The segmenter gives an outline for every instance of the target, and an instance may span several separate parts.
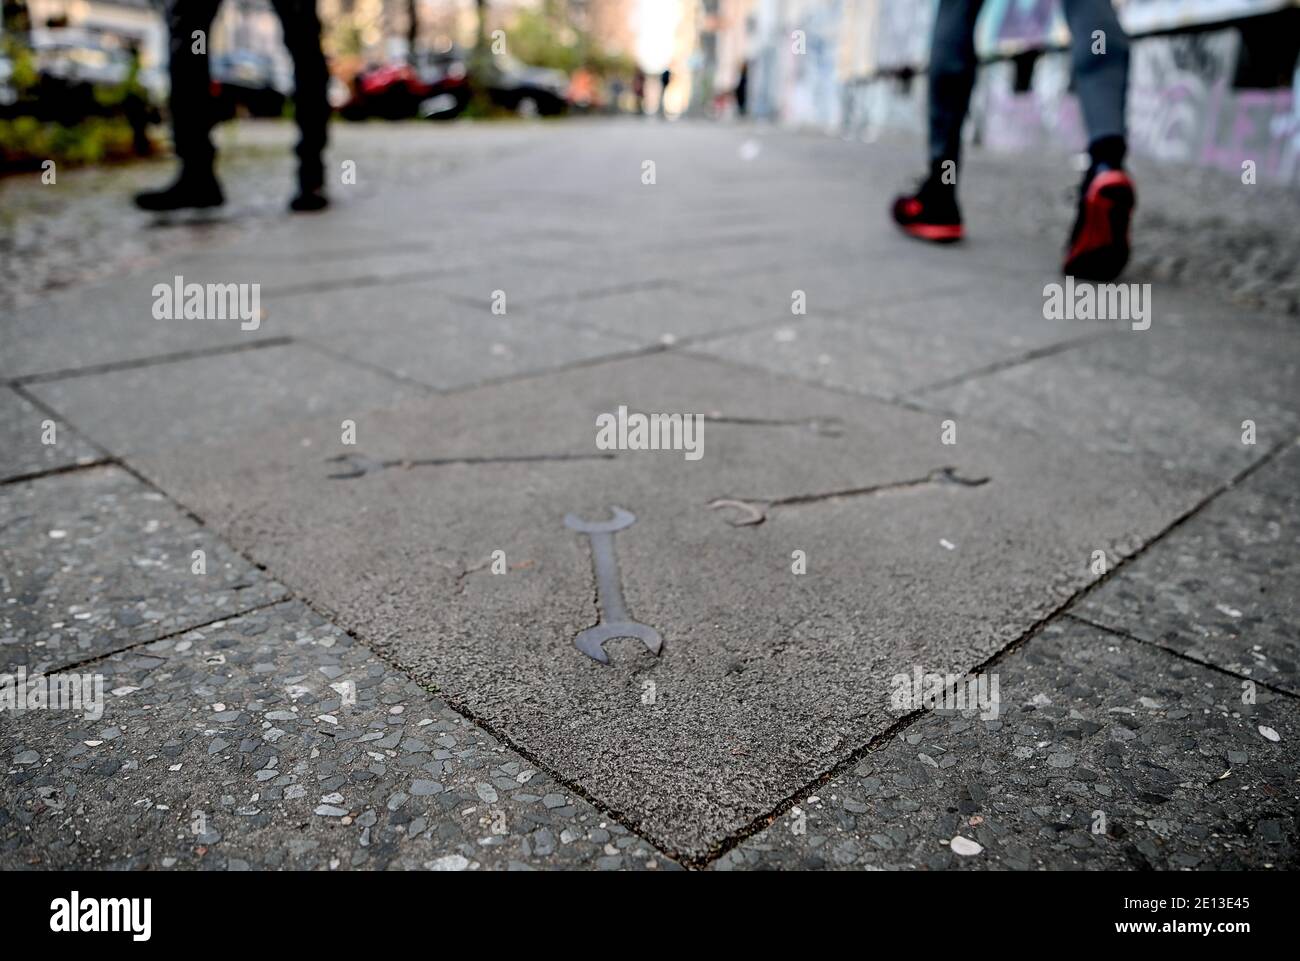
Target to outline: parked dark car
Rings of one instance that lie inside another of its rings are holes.
[[[562,71],[526,65],[508,55],[494,56],[487,89],[495,104],[518,113],[522,116],[546,116],[560,114],[566,110],[569,79]]]
[[[211,90],[219,118],[227,119],[240,115],[256,117],[277,117],[282,116],[291,86],[288,77],[280,70],[269,56],[249,51],[213,54],[210,59]]]

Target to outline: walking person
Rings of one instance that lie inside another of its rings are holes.
[[[1122,167],[1126,150],[1125,104],[1129,58],[1128,41],[1109,0],[1062,0],[1071,38],[1071,68],[1089,139],[1090,165],[1080,186],[1077,218],[1067,246],[1063,272],[1083,279],[1109,281],[1120,274],[1130,253],[1129,221],[1136,202],[1133,183]],[[976,75],[975,24],[984,0],[939,0],[933,30],[929,71],[929,174],[914,193],[895,199],[892,217],[906,233],[934,243],[961,240],[965,232],[957,200],[957,177],[962,131]]]
[[[176,153],[182,165],[177,179],[165,189],[137,194],[134,202],[143,209],[153,211],[216,207],[225,201],[214,171],[215,150],[210,136],[214,121],[214,105],[209,89],[210,78],[206,41],[221,0],[166,0],[170,42],[170,111]],[[314,0],[271,0],[281,24],[284,40],[293,60],[295,76],[294,113],[300,136],[296,149],[299,163],[298,189],[289,206],[292,211],[318,211],[329,205],[324,190],[323,152],[326,144],[329,109],[327,98],[328,71],[320,43],[321,27]],[[196,44],[195,32],[201,32],[203,43]]]

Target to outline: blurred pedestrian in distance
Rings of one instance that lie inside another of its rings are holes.
[[[1128,260],[1130,247],[1129,227],[1135,200],[1134,184],[1122,167],[1126,151],[1125,105],[1130,46],[1109,0],[1062,0],[1071,36],[1071,62],[1074,81],[1089,138],[1090,165],[1080,186],[1077,217],[1068,245],[1062,271],[1084,279],[1108,281],[1119,275]],[[929,73],[929,173],[914,193],[895,199],[893,219],[910,235],[936,243],[960,240],[965,232],[956,198],[962,129],[976,75],[975,23],[984,0],[939,0],[933,29]]]
[[[743,61],[741,65],[739,76],[734,94],[738,115],[745,118],[747,111],[748,61]]]
[[[167,0],[166,12],[170,36],[169,68],[171,85],[169,101],[175,148],[182,167],[176,180],[165,189],[138,194],[134,202],[144,210],[161,211],[219,206],[225,201],[214,171],[215,151],[211,139],[215,105],[211,96],[207,42],[220,0]],[[323,152],[326,144],[329,109],[327,98],[328,71],[320,43],[321,27],[314,0],[270,0],[281,22],[285,44],[293,59],[295,75],[294,112],[300,135],[298,146],[298,191],[289,204],[293,211],[317,211],[329,205],[324,190]]]
[[[140,82],[141,57],[138,43],[128,43],[127,49],[129,64],[127,76],[124,82],[123,110],[132,132],[133,153],[142,158],[151,155],[153,148],[148,136],[148,127],[151,117],[151,112],[146,93]]]
[[[668,88],[671,82],[672,74],[670,69],[664,69],[661,75],[661,86],[658,113],[660,117],[666,117],[666,96]]]
[[[645,102],[645,73],[638,68],[634,73],[633,82],[633,92],[635,99],[635,112],[638,114],[644,114]]]

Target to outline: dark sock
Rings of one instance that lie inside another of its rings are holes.
[[[1089,152],[1093,169],[1103,166],[1113,169],[1121,169],[1126,153],[1126,142],[1124,137],[1116,135],[1111,135],[1094,140],[1089,146]]]

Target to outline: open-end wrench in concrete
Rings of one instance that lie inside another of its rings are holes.
[[[708,503],[710,509],[731,509],[739,513],[727,522],[736,527],[751,526],[763,523],[771,509],[863,495],[870,495],[933,484],[953,484],[968,487],[977,487],[989,482],[989,477],[969,477],[961,475],[956,468],[946,466],[932,470],[924,477],[822,493],[763,499],[719,498]]]
[[[633,514],[618,507],[612,507],[613,519],[606,521],[590,522],[571,514],[565,515],[564,522],[568,528],[587,534],[590,542],[597,587],[597,599],[601,618],[598,624],[579,633],[573,641],[578,649],[600,663],[609,664],[609,659],[603,648],[604,643],[615,638],[640,639],[653,654],[660,654],[662,640],[658,632],[651,627],[631,620],[625,606],[614,544],[614,533],[635,523],[636,519]]]
[[[603,452],[596,454],[570,454],[566,453],[550,454],[502,455],[431,458],[377,460],[360,453],[344,453],[327,458],[326,463],[343,465],[337,472],[327,475],[327,479],[353,479],[390,468],[440,467],[444,466],[504,463],[527,463],[544,461],[591,460],[611,460],[616,456],[612,453]]]

